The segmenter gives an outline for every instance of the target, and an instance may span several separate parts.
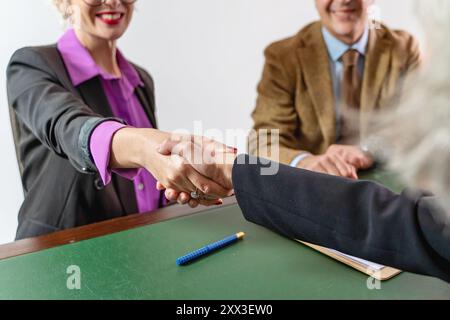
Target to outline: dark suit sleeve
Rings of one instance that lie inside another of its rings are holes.
[[[7,87],[9,104],[16,117],[29,129],[40,142],[61,157],[67,158],[78,171],[86,173],[96,171],[88,147],[90,135],[97,125],[106,120],[101,116],[95,113],[78,97],[72,92],[61,84],[51,67],[51,62],[47,61],[35,48],[24,48],[15,52],[7,68]]]
[[[233,182],[237,199],[246,219],[293,239],[297,239],[338,250],[351,255],[411,272],[438,277],[446,281],[450,282],[450,219],[443,209],[438,207],[436,199],[424,193],[407,190],[401,194],[396,194],[379,184],[367,181],[356,181],[312,172],[280,165],[278,173],[274,175],[261,175],[262,164],[248,164],[257,162],[255,158],[241,154],[237,159],[233,169]]]

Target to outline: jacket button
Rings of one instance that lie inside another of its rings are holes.
[[[101,190],[104,189],[105,185],[104,186],[103,182],[101,178],[96,178],[94,181],[94,185],[97,190]]]

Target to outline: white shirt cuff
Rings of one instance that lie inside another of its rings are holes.
[[[290,164],[291,167],[297,167],[300,162],[306,158],[312,155],[313,154],[307,153],[301,153],[301,154],[294,158],[294,159]]]

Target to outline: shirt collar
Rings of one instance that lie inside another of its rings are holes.
[[[357,42],[350,46],[344,43],[335,37],[324,27],[322,27],[322,32],[325,43],[327,47],[328,52],[331,59],[336,62],[342,57],[342,55],[350,49],[354,49],[364,56],[366,52],[369,38],[369,29],[367,26],[361,38]]]
[[[66,66],[73,85],[76,86],[97,76],[101,76],[104,80],[121,79],[106,72],[96,64],[89,52],[81,43],[77,37],[73,29],[69,29],[59,40],[57,44],[57,48],[61,54]],[[117,50],[117,58],[119,67],[122,73],[122,76],[126,78],[134,88],[144,85],[139,76],[135,68],[125,58],[119,50]]]

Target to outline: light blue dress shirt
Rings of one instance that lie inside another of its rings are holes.
[[[335,105],[336,123],[336,136],[339,137],[341,130],[341,108],[340,103],[341,99],[341,84],[343,76],[344,66],[343,67],[342,57],[347,51],[352,49],[357,50],[360,54],[358,62],[358,72],[361,78],[363,77],[366,51],[369,38],[369,28],[366,28],[360,40],[352,45],[348,45],[337,39],[324,27],[322,29],[322,34],[327,48],[330,68],[330,73],[332,81],[333,91],[336,103]],[[291,166],[297,167],[298,163],[311,154],[307,153],[302,153],[291,162]]]

